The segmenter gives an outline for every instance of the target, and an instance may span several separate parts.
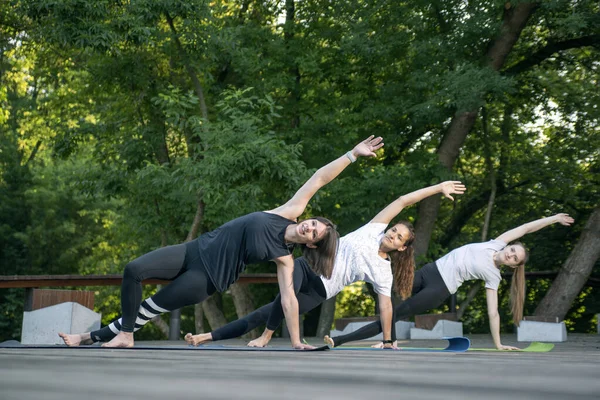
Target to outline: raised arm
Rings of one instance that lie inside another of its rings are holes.
[[[373,223],[382,223],[389,224],[391,220],[397,216],[404,208],[417,203],[422,200],[430,196],[441,193],[446,197],[452,200],[455,200],[450,194],[463,194],[466,189],[464,185],[459,181],[445,181],[445,182],[415,191],[405,195],[403,195],[390,204],[375,216],[371,221]]]
[[[329,183],[335,178],[350,164],[355,161],[358,157],[363,156],[371,157],[375,156],[375,151],[381,148],[384,144],[381,137],[371,136],[357,145],[350,151],[316,171],[313,175],[295,194],[288,202],[277,208],[270,211],[286,218],[294,220],[303,213],[309,201],[319,189]]]
[[[575,221],[567,214],[562,213],[549,217],[543,218],[529,222],[518,227],[505,232],[495,239],[505,243],[509,243],[520,238],[525,235],[539,230],[547,226],[557,223],[567,226],[571,225]]]
[[[495,345],[497,349],[502,350],[519,350],[519,348],[510,346],[506,346],[502,345],[500,338],[500,320],[498,310],[498,301],[497,290],[486,288],[486,292],[487,308],[490,328],[490,332],[492,336]]]

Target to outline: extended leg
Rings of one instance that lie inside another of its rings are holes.
[[[127,333],[131,340],[123,343],[126,347],[133,343],[132,333],[148,322],[139,323],[140,319],[144,317],[146,309],[155,316],[164,311],[162,307],[154,305],[141,305],[142,287],[142,281],[149,278],[173,279],[184,271],[186,251],[186,246],[182,244],[157,249],[134,260],[127,264],[124,271],[121,294],[122,318],[97,331],[80,334],[59,334],[68,346],[76,346],[83,343],[87,340],[98,341],[110,341],[121,332]]]
[[[394,321],[402,320],[436,307],[442,304],[450,295],[450,294],[437,269],[434,264],[429,264],[419,270],[415,277],[415,285],[413,288],[413,296],[396,306],[394,312]],[[333,338],[326,338],[327,343],[339,346],[347,342],[366,339],[374,336],[383,331],[379,320],[363,327],[358,330],[345,335],[341,335]]]

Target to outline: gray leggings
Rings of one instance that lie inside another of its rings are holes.
[[[450,295],[448,289],[441,276],[435,263],[429,263],[424,266],[415,273],[412,292],[412,296],[398,305],[394,307],[394,314],[393,321],[396,321],[409,318],[411,316],[422,313],[430,309],[435,308],[442,304]],[[366,339],[374,336],[382,332],[381,321],[376,321],[363,327],[358,330],[345,335],[341,335],[333,338],[336,347],[348,342]],[[395,322],[392,329],[392,340],[396,340],[395,329]]]

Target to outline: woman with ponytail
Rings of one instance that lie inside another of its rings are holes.
[[[411,297],[397,306],[394,311],[395,321],[409,317],[439,306],[452,294],[456,292],[458,288],[464,281],[478,279],[485,281],[487,304],[491,335],[497,348],[503,350],[518,350],[518,348],[502,345],[500,338],[500,326],[497,291],[501,279],[500,268],[503,265],[514,269],[511,287],[511,306],[514,323],[518,325],[522,318],[525,293],[525,284],[524,265],[528,258],[528,254],[523,244],[514,241],[529,233],[537,231],[556,222],[568,226],[575,221],[566,214],[558,214],[551,217],[535,220],[508,231],[488,242],[469,244],[456,249],[434,262],[427,264],[416,272]],[[347,342],[369,338],[382,331],[380,324],[376,322],[367,325],[352,333],[331,338],[325,336],[325,341],[332,346],[339,346]]]
[[[331,277],[316,273],[308,257],[301,257],[295,260],[293,282],[301,314],[309,311],[338,293],[346,286],[354,282],[361,281],[372,283],[378,296],[381,320],[380,324],[383,328],[385,345],[390,348],[392,341],[392,308],[391,295],[392,287],[403,299],[410,294],[414,273],[414,258],[413,253],[414,229],[408,221],[398,222],[386,231],[387,225],[406,207],[412,205],[427,197],[440,193],[453,200],[452,194],[462,194],[465,190],[464,185],[456,181],[448,181],[401,196],[376,215],[370,222],[357,230],[341,238]],[[235,338],[265,323],[267,327],[262,335],[248,344],[253,347],[264,347],[270,340],[283,318],[280,295],[273,302],[260,308],[244,317],[209,333],[194,335],[188,333],[185,338],[188,343],[198,345],[207,342]]]

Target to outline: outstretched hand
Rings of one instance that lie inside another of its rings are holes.
[[[376,156],[375,152],[384,146],[383,139],[380,137],[374,138],[374,135],[371,135],[365,140],[355,146],[352,152],[356,157],[363,156],[372,157]]]
[[[462,194],[465,192],[466,188],[464,184],[463,184],[459,181],[445,181],[445,182],[440,183],[442,191],[443,195],[453,201],[454,201],[454,198],[450,195],[453,194]]]
[[[500,345],[496,347],[498,348],[496,349],[501,350],[521,350],[520,348],[512,346]]]
[[[298,343],[292,345],[293,348],[299,350],[311,350],[316,348],[317,347],[308,344],[302,343]]]
[[[563,225],[568,226],[574,223],[574,219],[567,214],[563,213],[559,213],[561,214],[556,214],[555,217],[557,218],[557,222]]]

